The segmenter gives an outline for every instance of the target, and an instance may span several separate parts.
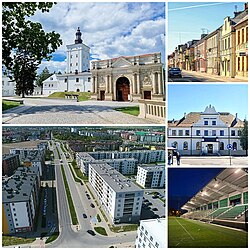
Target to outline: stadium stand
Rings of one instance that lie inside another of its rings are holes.
[[[248,218],[248,173],[247,169],[243,169],[227,168],[222,171],[215,177],[202,189],[193,197],[181,208],[188,211],[181,216],[184,218],[212,223],[247,230]]]

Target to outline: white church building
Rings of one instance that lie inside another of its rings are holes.
[[[237,113],[235,116],[227,112],[217,112],[212,105],[206,107],[204,112],[191,112],[187,114],[185,113],[183,117],[179,120],[168,121],[168,147],[173,147],[183,155],[229,155],[228,145],[231,145],[231,155],[244,155],[247,153],[241,148],[240,141],[241,132],[244,126],[244,122],[238,118]]]
[[[64,91],[71,92],[69,91],[76,92],[90,92],[92,87],[91,83],[90,62],[89,64],[90,58],[90,49],[87,45],[83,44],[81,37],[82,33],[81,34],[79,26],[76,35],[75,43],[67,46],[67,63],[66,72],[63,74],[55,74],[51,76],[43,82],[43,95],[49,95],[55,92],[66,92]]]

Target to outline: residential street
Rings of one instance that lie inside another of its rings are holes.
[[[115,110],[113,108],[138,106],[138,103],[125,102],[103,101],[89,101],[77,102],[72,100],[41,98],[24,98],[24,105],[22,106],[4,111],[2,117],[2,122],[6,124],[148,124],[159,123],[156,121],[139,118],[135,116],[126,114]]]
[[[194,71],[188,71],[182,70],[182,78],[168,78],[168,82],[246,82],[246,80],[244,80],[233,78],[224,77],[216,75],[211,75],[206,73],[202,73]]]

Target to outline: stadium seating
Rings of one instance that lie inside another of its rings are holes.
[[[207,216],[205,217],[210,218],[212,219],[217,217],[223,213],[230,208],[228,207],[222,207],[224,208],[219,208],[215,210],[210,214]]]
[[[217,217],[219,219],[237,219],[238,216],[242,214],[245,210],[245,206],[248,210],[248,206],[246,205],[236,205],[224,213]]]

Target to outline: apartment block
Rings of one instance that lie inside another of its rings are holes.
[[[137,236],[135,246],[136,244],[136,248],[159,248],[166,249],[167,247],[166,238],[167,240],[166,229],[166,220],[167,219],[163,218],[161,219],[157,219],[141,220],[137,232]]]
[[[145,166],[141,165],[143,166],[138,166],[138,168],[136,180],[137,183],[144,188],[157,188],[164,187],[165,183],[165,165],[161,165]]]
[[[120,223],[135,222],[139,221],[140,217],[144,191],[133,183],[130,179],[125,178],[122,174],[107,164],[90,163],[89,168],[89,182],[94,190],[96,195],[101,203],[103,208],[109,216],[113,223]]]
[[[20,163],[19,156],[15,154],[11,155],[12,154],[6,154],[2,156],[2,176],[11,176],[20,165]]]
[[[29,232],[33,230],[34,222],[35,220],[39,202],[40,183],[39,168],[37,167],[30,168],[28,167],[19,167],[16,171],[14,175],[7,179],[3,180],[2,191],[2,231],[4,235],[11,235],[17,233],[25,232]]]

